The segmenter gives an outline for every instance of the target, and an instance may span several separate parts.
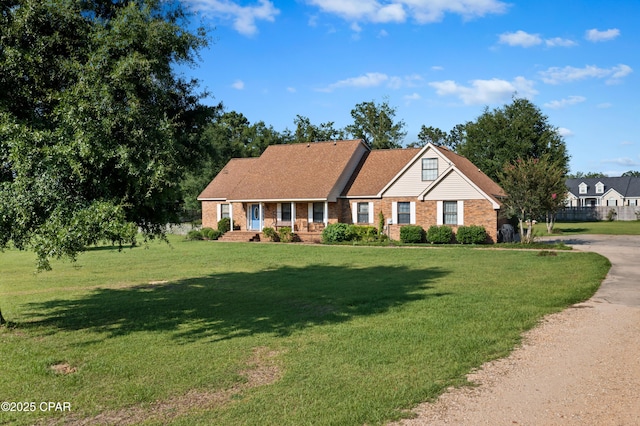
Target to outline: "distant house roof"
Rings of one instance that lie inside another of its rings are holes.
[[[626,176],[623,177],[582,178],[570,179],[565,180],[570,193],[577,197],[600,197],[612,188],[625,198],[640,198],[640,178],[636,177]],[[604,192],[600,193],[596,193],[596,185],[601,182],[604,186]],[[587,185],[587,193],[580,193],[579,186],[583,183]]]
[[[335,200],[368,149],[362,140],[349,140],[339,141],[304,143],[281,145],[271,145],[254,161],[246,165],[245,169],[225,191],[214,192],[229,182],[216,182],[218,175],[211,184],[213,191],[207,192],[208,186],[198,199],[213,199],[223,195],[228,200],[249,201],[284,200]]]
[[[375,197],[391,180],[414,157],[421,151],[421,148],[412,148],[408,149],[375,150],[368,152],[362,160],[358,168],[357,172],[344,190],[343,195],[347,197]]]
[[[440,146],[434,147],[448,158],[458,169],[480,189],[497,203],[502,204],[501,198],[506,197],[506,194],[500,186],[490,178],[468,159]]]

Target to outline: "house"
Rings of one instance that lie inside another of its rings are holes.
[[[430,144],[422,148],[414,148],[387,150],[370,150],[362,139],[269,146],[259,158],[232,159],[204,190],[198,198],[202,203],[203,226],[214,227],[223,216],[231,218],[240,232],[254,235],[266,227],[277,228],[290,225],[303,241],[319,240],[321,231],[329,223],[348,223],[377,226],[380,211],[384,217],[386,231],[392,239],[399,239],[399,227],[408,224],[419,225],[426,229],[433,225],[450,225],[455,229],[461,225],[483,225],[491,241],[497,241],[497,230],[504,220],[500,218],[501,198],[505,195],[502,189],[468,160],[442,147]]]
[[[640,202],[640,178],[636,177],[627,176],[625,177],[580,178],[574,179],[567,179],[566,184],[568,188],[567,207],[588,207],[611,206],[638,206]]]

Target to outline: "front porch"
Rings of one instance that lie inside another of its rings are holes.
[[[260,232],[265,228],[270,227],[277,231],[288,226],[295,234],[309,234],[311,239],[315,239],[315,234],[319,235],[328,224],[338,221],[337,209],[336,204],[325,201],[311,201],[305,202],[294,201],[290,202],[240,202],[230,203],[229,216],[239,228],[240,231],[253,231]]]

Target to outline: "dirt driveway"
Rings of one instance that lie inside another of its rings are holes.
[[[405,425],[640,425],[640,236],[625,236],[584,235],[563,240],[576,250],[597,252],[609,258],[613,266],[598,292],[590,300],[545,318],[540,326],[526,334],[523,345],[506,358],[486,364],[481,370],[470,375],[469,380],[477,384],[475,388],[452,389],[433,403],[424,403],[415,410],[416,418],[398,423]]]

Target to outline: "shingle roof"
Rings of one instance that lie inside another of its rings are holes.
[[[232,188],[225,195],[227,200],[316,200],[324,200],[337,195],[342,189],[338,183],[344,185],[362,157],[368,150],[362,140],[341,141],[319,142],[269,146],[257,160],[250,163],[242,172],[242,176],[232,183]]]
[[[356,173],[343,192],[343,195],[349,197],[366,197],[376,196],[409,161],[421,151],[421,148],[409,148],[407,149],[375,150],[368,153],[363,159]]]
[[[235,188],[242,180],[259,158],[232,158],[225,166],[207,186],[198,197],[199,200],[204,199],[219,199],[226,200]]]
[[[596,193],[596,186],[600,181],[604,186],[604,190],[605,194],[609,189],[614,189],[624,197],[640,197],[640,178],[636,177],[627,176],[623,177],[615,177],[587,178],[567,179],[566,184],[572,194],[578,196],[599,197],[603,195],[603,193]],[[587,194],[579,194],[579,185],[584,182],[587,186]]]
[[[502,188],[494,181],[490,178],[469,160],[465,157],[459,155],[441,146],[435,146],[435,148],[445,156],[468,178],[486,194],[499,204],[502,204],[501,198],[505,197],[506,194]]]

